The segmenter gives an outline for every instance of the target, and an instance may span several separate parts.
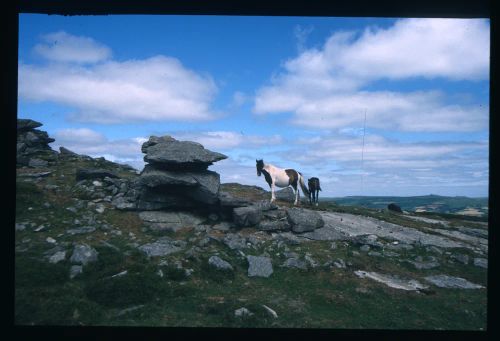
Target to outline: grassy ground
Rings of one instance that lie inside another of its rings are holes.
[[[16,222],[33,222],[24,231],[16,231],[15,280],[15,323],[21,325],[150,326],[280,328],[419,329],[486,330],[486,289],[468,290],[432,288],[423,292],[408,292],[390,288],[382,284],[355,276],[354,270],[375,271],[423,281],[423,277],[433,274],[445,274],[462,277],[477,284],[486,285],[486,269],[456,263],[446,254],[435,254],[423,248],[399,252],[399,257],[379,257],[360,252],[359,246],[339,241],[333,249],[330,242],[312,242],[287,247],[302,256],[307,252],[320,266],[314,269],[303,270],[282,268],[284,247],[272,246],[270,240],[255,249],[244,250],[246,254],[260,255],[266,251],[272,257],[274,272],[269,278],[248,278],[246,259],[222,243],[212,240],[199,255],[188,257],[182,252],[159,258],[148,258],[135,247],[158,238],[145,230],[136,213],[108,209],[97,217],[100,224],[107,224],[110,229],[99,229],[90,234],[70,236],[64,232],[88,212],[82,207],[73,212],[66,209],[75,204],[70,190],[74,183],[74,165],[63,163],[48,177],[36,183],[18,179],[16,197]],[[84,242],[94,247],[99,253],[98,261],[85,266],[82,275],[69,280],[70,262],[68,253],[66,260],[51,265],[42,254],[55,246],[46,241],[49,236],[71,251],[73,242]],[[401,224],[404,218],[391,213],[352,207],[323,206],[314,209],[362,214]],[[418,270],[403,260],[434,255],[442,265],[438,269]],[[187,242],[187,251],[206,236],[192,230],[182,230],[168,235]],[[233,272],[218,271],[208,266],[208,258],[215,253],[235,267]],[[345,269],[322,267],[323,262],[343,259],[349,265]],[[244,306],[255,315],[236,318],[233,312]],[[48,183],[67,189],[57,193],[44,189]],[[405,225],[416,228],[429,225],[405,219]],[[278,318],[272,317],[261,305],[265,305],[276,311]],[[189,275],[177,268],[176,262],[182,264],[182,268],[195,270]],[[43,223],[48,227],[38,232],[32,230]],[[458,250],[465,255],[474,256],[469,250]],[[81,161],[80,166],[90,166],[90,161]],[[250,195],[260,196],[259,191],[255,190]]]

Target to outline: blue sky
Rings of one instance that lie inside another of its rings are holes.
[[[140,146],[151,135],[171,135],[177,139],[198,141],[209,149],[227,154],[229,158],[210,167],[221,174],[221,181],[267,186],[264,179],[256,176],[254,159],[261,158],[280,167],[297,169],[307,177],[317,176],[322,180],[323,196],[372,195],[420,195],[427,194],[487,196],[488,186],[489,21],[485,19],[435,19],[203,16],[67,16],[21,14],[19,20],[19,56],[18,117],[34,119],[43,123],[43,129],[56,139],[52,148],[63,146],[80,153],[129,164],[141,170],[144,164]]]

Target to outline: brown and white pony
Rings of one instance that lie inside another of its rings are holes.
[[[268,183],[271,189],[271,202],[275,201],[275,187],[285,188],[289,186],[293,187],[295,198],[294,205],[297,205],[299,198],[299,193],[298,186],[299,184],[305,196],[308,196],[309,194],[307,187],[305,186],[302,174],[293,169],[282,169],[275,166],[271,164],[264,164],[263,159],[259,160],[256,160],[257,175],[260,176],[263,174],[267,183]]]
[[[321,191],[320,182],[318,178],[317,177],[313,177],[308,180],[309,200],[309,202],[312,206],[314,203],[317,207],[318,205],[319,191]]]

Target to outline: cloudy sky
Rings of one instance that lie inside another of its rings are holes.
[[[324,196],[371,195],[409,196],[426,194],[484,196],[488,194],[489,68],[490,22],[485,19],[259,17],[203,16],[68,16],[21,14],[19,24],[18,117],[36,119],[55,140],[53,150],[63,146],[79,153],[132,165],[140,171],[144,165],[140,146],[151,135],[170,135],[180,140],[198,141],[209,149],[226,154],[229,158],[210,167],[221,174],[221,182],[237,182],[268,188],[264,179],[256,175],[255,158],[280,167],[297,169],[307,177],[317,176],[321,180]]]

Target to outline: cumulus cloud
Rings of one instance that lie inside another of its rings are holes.
[[[51,63],[44,65],[19,64],[19,97],[30,101],[48,101],[69,106],[77,110],[72,119],[83,122],[106,123],[116,123],[150,121],[202,121],[212,119],[218,115],[210,107],[218,89],[211,77],[199,74],[183,66],[181,62],[175,58],[160,55],[141,60],[130,60],[121,62],[110,60],[102,61],[106,55],[99,57],[93,40],[86,44],[81,42],[82,37],[75,37],[64,34],[62,53],[58,48],[45,49],[39,46],[37,50],[49,58],[55,60],[75,61],[71,54],[80,55],[87,61],[100,61],[96,64],[83,65],[78,63]],[[97,55],[93,60],[88,56]]]
[[[488,183],[488,141],[462,142],[402,142],[388,139],[382,136],[369,134],[365,136],[364,150],[361,136],[350,134],[333,134],[320,136],[313,140],[301,139],[293,148],[280,156],[291,162],[299,162],[299,169],[303,170],[306,176],[318,176],[324,184],[325,195],[341,196],[348,195],[392,195],[401,191],[407,195],[419,195],[439,192],[444,195],[486,195]]]
[[[88,37],[71,35],[63,31],[59,31],[41,36],[43,43],[37,44],[34,48],[35,52],[47,59],[52,61],[59,62],[94,63],[99,62],[110,58],[112,53],[110,48]]]
[[[177,139],[194,141],[200,143],[207,148],[215,150],[221,149],[223,150],[232,149],[237,147],[248,148],[280,144],[283,140],[280,135],[265,136],[251,135],[247,135],[232,131],[210,131],[208,132],[194,132],[174,133],[173,136]]]
[[[128,164],[140,171],[144,166],[143,155],[141,151],[141,146],[148,139],[144,137],[137,137],[125,139],[121,139],[113,140],[108,138],[103,134],[87,128],[69,128],[59,130],[54,133],[55,142],[52,143],[52,147],[56,149],[62,146],[79,154],[87,155],[93,157],[104,157],[108,160],[124,164]]]
[[[361,33],[347,31],[337,32],[330,36],[322,47],[305,50],[296,57],[285,62],[281,73],[272,77],[269,85],[264,86],[257,90],[253,109],[256,114],[289,112],[294,113],[292,122],[298,125],[319,128],[343,128],[363,121],[365,108],[376,119],[366,123],[369,127],[415,131],[474,131],[487,127],[488,108],[468,105],[450,105],[443,93],[435,91],[398,92],[392,91],[369,91],[363,88],[375,81],[383,80],[436,79],[477,81],[489,79],[489,23],[485,20],[457,19],[401,19],[389,28],[368,28]]]

